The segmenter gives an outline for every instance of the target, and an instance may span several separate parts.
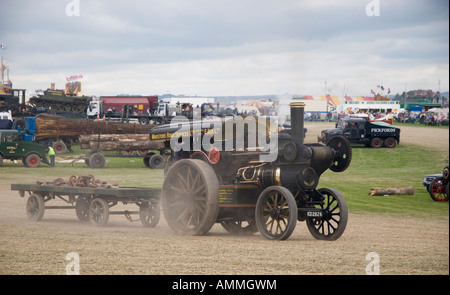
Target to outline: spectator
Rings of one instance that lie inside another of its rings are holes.
[[[46,150],[48,157],[49,155],[51,167],[55,167],[55,154],[54,149],[50,146],[45,149],[45,152]]]

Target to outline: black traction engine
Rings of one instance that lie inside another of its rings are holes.
[[[292,102],[290,106],[291,112],[291,127],[274,133],[278,142],[275,158],[268,162],[260,159],[269,152],[259,147],[254,147],[254,126],[262,135],[264,129],[267,138],[271,131],[268,117],[258,117],[253,120],[226,118],[214,120],[204,120],[200,123],[193,121],[163,125],[153,128],[150,133],[150,140],[165,140],[167,145],[172,151],[165,169],[165,177],[162,189],[162,207],[167,224],[178,234],[205,235],[215,223],[219,223],[229,232],[235,234],[252,234],[258,231],[267,239],[282,240],[287,239],[294,231],[297,221],[306,221],[309,231],[316,239],[327,240],[335,240],[342,235],[347,225],[348,211],[344,198],[337,190],[330,188],[317,188],[321,174],[329,169],[335,172],[342,172],[351,164],[352,150],[346,137],[337,136],[325,145],[316,143],[312,144],[304,144],[304,102]],[[233,132],[224,132],[227,127],[232,126]],[[234,124],[228,124],[226,120],[235,120]],[[240,146],[238,138],[244,139]]]

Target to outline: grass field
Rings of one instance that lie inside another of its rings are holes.
[[[349,210],[386,213],[431,215],[442,216],[448,216],[448,205],[432,201],[422,183],[423,175],[441,172],[448,157],[448,152],[445,148],[432,150],[416,145],[400,145],[393,149],[374,149],[361,146],[354,146],[352,152],[352,161],[350,167],[342,173],[336,173],[328,170],[321,176],[319,186],[335,188],[345,196]],[[84,175],[91,174],[98,178],[124,186],[149,187],[157,188],[162,186],[163,180],[163,170],[154,170],[145,167],[141,157],[117,157],[117,153],[108,151],[106,168],[100,169],[89,169],[84,162],[68,163],[57,163],[55,168],[44,165],[37,170],[25,168],[20,162],[14,163],[5,160],[2,169],[2,180],[9,180],[13,182],[18,178],[23,180],[25,175],[30,175],[30,182],[33,183],[37,180],[44,180],[49,181],[59,177],[66,179],[72,175]],[[369,197],[370,188],[402,187],[411,186],[415,189],[414,195],[395,196],[375,196]],[[86,151],[74,146],[74,154],[58,155],[58,160],[75,158]],[[39,172],[40,177],[36,177],[36,172]]]
[[[349,169],[341,173],[334,173],[327,171],[320,180],[320,186],[327,186],[336,188],[345,196],[350,210],[407,214],[418,214],[448,216],[448,205],[432,201],[422,183],[423,175],[441,172],[446,164],[444,160],[448,158],[448,151],[435,151],[431,152],[427,149],[417,146],[408,146],[400,145],[394,149],[389,150],[358,147],[353,148],[352,162]],[[370,188],[405,187],[412,186],[415,190],[414,195],[369,196]]]

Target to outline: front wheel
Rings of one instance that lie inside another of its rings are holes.
[[[32,168],[39,167],[41,160],[40,156],[36,154],[31,154],[27,156],[26,157],[24,161],[24,165],[25,163],[26,167],[28,167]]]
[[[45,208],[45,203],[44,199],[41,195],[35,194],[31,194],[28,199],[27,201],[26,208],[27,215],[30,220],[36,221],[40,221],[42,218],[44,214]]]
[[[314,238],[321,240],[336,240],[342,235],[346,227],[348,219],[348,209],[344,198],[337,190],[329,188],[322,188],[317,191],[324,196],[324,200],[320,204],[316,205],[316,209],[321,209],[322,217],[308,217],[306,221],[308,229]]]
[[[279,186],[272,186],[267,188],[262,192],[257,201],[255,214],[257,226],[262,235],[268,239],[275,240],[285,240],[291,235],[295,228],[298,215],[298,211],[296,202],[291,192],[286,188]]]
[[[431,184],[429,188],[429,192],[430,196],[434,201],[443,202],[448,201],[448,194],[447,192],[448,184],[444,183],[446,182],[444,178],[445,177],[437,177]]]

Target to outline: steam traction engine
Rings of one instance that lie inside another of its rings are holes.
[[[330,188],[316,189],[321,174],[328,169],[337,172],[345,171],[351,161],[351,148],[347,139],[341,136],[336,136],[325,145],[319,144],[304,144],[304,104],[296,102],[291,103],[291,129],[278,132],[278,147],[276,160],[271,162],[261,161],[259,156],[266,152],[249,146],[250,128],[240,128],[236,125],[232,139],[222,135],[221,142],[210,137],[213,147],[208,149],[192,150],[195,143],[195,132],[201,132],[203,137],[212,132],[214,128],[205,128],[204,121],[199,129],[190,121],[190,149],[173,152],[167,163],[162,191],[162,206],[164,215],[169,226],[177,233],[193,235],[205,235],[217,221],[228,231],[234,234],[251,234],[258,231],[267,239],[282,240],[286,239],[292,234],[297,221],[306,221],[309,231],[316,239],[327,240],[335,240],[343,234],[348,220],[348,211],[344,198],[337,190]],[[179,126],[175,124],[157,126],[151,130],[150,140],[165,139],[167,144],[181,144],[182,137],[174,141]],[[223,148],[228,140],[235,140],[239,132],[243,132],[247,147],[243,148],[234,147],[230,152]],[[259,116],[258,127],[265,124]],[[221,144],[223,149],[217,149]]]

